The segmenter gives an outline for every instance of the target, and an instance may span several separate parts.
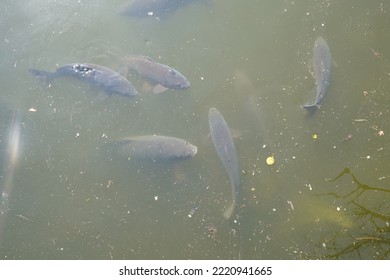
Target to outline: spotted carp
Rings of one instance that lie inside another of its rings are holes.
[[[209,111],[209,120],[210,132],[213,143],[219,158],[223,165],[228,175],[231,184],[232,190],[232,200],[231,204],[225,211],[223,215],[225,219],[229,219],[233,213],[237,202],[237,196],[239,191],[240,181],[240,175],[238,161],[235,146],[228,126],[221,113],[215,108],[211,108]]]
[[[38,78],[47,81],[47,82],[56,78],[66,76],[72,76],[96,86],[104,90],[105,93],[110,94],[116,94],[124,96],[132,97],[138,94],[136,90],[130,82],[126,78],[122,76],[118,73],[106,67],[98,65],[92,64],[82,64],[76,63],[74,64],[70,64],[57,68],[54,72],[50,72],[41,70],[33,69],[29,69],[30,73],[31,73]]]

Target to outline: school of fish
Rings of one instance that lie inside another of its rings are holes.
[[[170,136],[154,135],[136,135],[107,142],[110,152],[128,159],[133,159],[137,161],[148,161],[156,164],[173,163],[192,158],[198,153],[198,147],[183,139]],[[137,97],[139,93],[128,78],[128,73],[123,74],[107,67],[91,63],[72,63],[59,67],[52,72],[30,68],[29,72],[40,80],[47,84],[60,77],[72,77],[93,85],[106,95],[114,95],[129,97]],[[209,111],[208,118],[211,139],[217,155],[228,176],[231,187],[232,198],[230,203],[223,212],[223,217],[227,220],[233,216],[239,202],[238,196],[241,182],[238,156],[229,127],[223,116],[216,108],[212,107]],[[140,79],[144,79],[154,85],[153,93],[159,93],[168,90],[184,90],[190,88],[190,82],[182,73],[168,65],[156,61],[145,55],[130,54],[120,59],[122,63],[128,71],[136,73]],[[316,88],[315,100],[311,103],[303,105],[303,109],[316,110],[329,90],[331,69],[331,56],[330,49],[325,39],[319,37],[314,41],[313,54],[313,65]],[[167,14],[191,2],[182,0],[135,0],[121,7],[119,13],[123,15],[135,17],[159,16]],[[223,183],[224,179],[219,181]]]

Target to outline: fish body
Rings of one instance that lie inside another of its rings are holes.
[[[232,202],[230,206],[225,210],[224,215],[225,219],[229,219],[233,213],[235,207],[240,184],[240,175],[238,161],[235,146],[228,126],[221,113],[215,108],[211,108],[209,111],[209,120],[210,132],[211,136],[214,146],[219,158],[223,165],[228,175],[231,184],[232,190]]]
[[[138,94],[136,90],[130,82],[126,78],[122,76],[118,73],[106,67],[98,65],[92,64],[82,64],[77,63],[73,64],[68,64],[58,68],[53,72],[46,71],[34,69],[29,69],[30,73],[37,77],[41,79],[47,80],[51,80],[59,77],[68,76],[72,76],[96,86],[103,89],[106,93],[111,94],[116,94],[130,97],[135,96]]]
[[[313,61],[314,73],[316,84],[316,98],[314,103],[302,106],[307,109],[314,108],[318,107],[320,102],[321,102],[327,92],[330,83],[331,61],[331,55],[329,47],[325,40],[321,37],[318,37],[315,42],[313,49]]]
[[[119,14],[127,16],[138,17],[156,16],[160,16],[171,12],[182,6],[191,2],[193,0],[134,0],[131,2],[121,7]]]
[[[189,88],[190,84],[186,77],[178,71],[166,65],[157,62],[150,58],[146,56],[138,55],[133,55],[125,58],[124,61],[127,67],[131,70],[133,70],[140,74],[144,78],[149,80],[166,88],[173,89],[184,89]]]
[[[172,162],[192,158],[197,152],[197,147],[183,139],[172,137],[156,135],[145,135],[143,136],[129,137],[115,141],[112,143],[116,153],[131,159],[148,160],[155,162]]]

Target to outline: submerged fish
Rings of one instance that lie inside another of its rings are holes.
[[[189,3],[194,0],[135,0],[121,7],[119,14],[127,16],[139,17],[156,16],[160,16],[164,14],[167,14],[175,10],[180,7],[185,5]]]
[[[229,219],[233,213],[235,207],[240,184],[240,175],[236,151],[234,143],[231,135],[230,130],[226,122],[220,112],[215,108],[211,108],[209,111],[209,121],[210,131],[213,143],[217,153],[229,177],[232,189],[232,202],[230,206],[225,210],[224,215],[224,219]]]
[[[146,135],[144,136],[128,137],[111,143],[113,148],[119,155],[142,160],[150,160],[154,162],[167,161],[177,161],[187,159],[193,157],[197,152],[197,147],[182,139],[172,137],[155,135]]]
[[[92,64],[70,64],[57,68],[54,72],[50,72],[41,70],[33,69],[28,70],[35,76],[46,81],[54,79],[59,77],[66,76],[71,76],[79,78],[81,80],[86,81],[101,88],[108,94],[115,94],[132,97],[138,94],[136,90],[130,82],[125,78],[118,73],[110,69],[103,66]]]
[[[142,77],[162,86],[162,89],[155,88],[153,92],[155,93],[159,93],[167,89],[184,89],[189,88],[190,84],[186,77],[178,71],[166,65],[157,62],[147,56],[137,55],[126,56],[123,61],[128,68],[135,71],[141,75]]]
[[[316,84],[316,98],[313,104],[305,104],[303,107],[307,109],[313,108],[317,108],[327,92],[330,82],[331,60],[331,55],[329,47],[325,40],[321,37],[318,37],[315,42],[313,50],[313,59],[314,73]]]

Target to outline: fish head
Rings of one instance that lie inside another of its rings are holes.
[[[124,96],[133,97],[138,95],[138,93],[136,89],[135,90],[134,86],[130,85],[128,85],[123,92],[123,94]]]
[[[193,157],[197,152],[197,148],[196,146],[191,144],[187,142],[186,142],[184,146],[181,147],[181,149],[176,151],[176,158],[179,159],[185,159]]]
[[[166,84],[167,87],[175,89],[185,89],[191,86],[190,85],[190,84],[186,77],[182,74],[176,70],[171,68],[171,69],[168,70],[165,78]]]
[[[195,156],[197,153],[197,147],[194,145],[188,143],[188,144],[190,148],[190,153],[191,157]]]

